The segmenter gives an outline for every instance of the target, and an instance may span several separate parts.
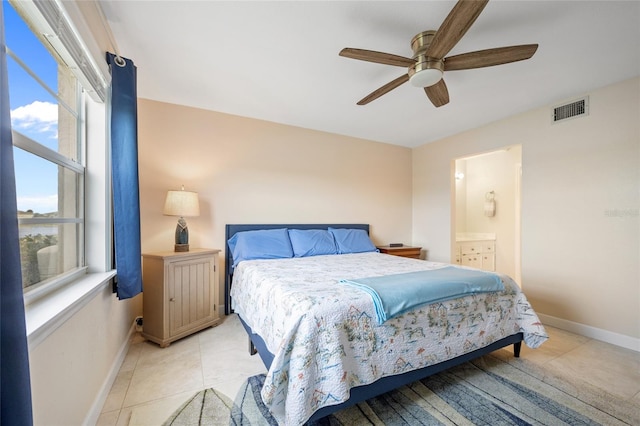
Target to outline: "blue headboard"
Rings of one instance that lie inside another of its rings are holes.
[[[227,224],[225,231],[225,314],[227,315],[233,312],[231,308],[231,303],[230,292],[233,274],[233,270],[231,266],[233,263],[232,255],[228,247],[227,242],[232,236],[239,232],[255,230],[278,229],[284,228],[305,230],[310,229],[328,229],[329,227],[336,228],[362,229],[369,233],[369,224]]]

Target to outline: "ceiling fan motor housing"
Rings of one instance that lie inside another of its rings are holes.
[[[439,82],[442,78],[444,70],[444,64],[442,59],[433,58],[425,55],[434,37],[436,31],[424,31],[414,36],[411,41],[411,47],[414,53],[413,59],[417,62],[408,68],[408,74],[412,85],[418,87],[429,87]]]

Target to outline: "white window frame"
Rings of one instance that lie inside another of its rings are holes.
[[[99,292],[110,291],[110,281],[116,273],[112,266],[111,207],[110,186],[111,188],[109,128],[109,79],[106,63],[100,64],[94,60],[99,50],[88,25],[84,21],[77,5],[72,2],[50,1],[10,0],[11,5],[30,22],[32,30],[44,36],[80,82],[84,92],[83,109],[79,112],[82,119],[86,120],[85,133],[82,137],[85,141],[86,150],[82,154],[85,160],[84,197],[85,244],[84,253],[84,266],[60,277],[54,286],[35,290],[25,293],[26,320],[28,341],[30,350],[34,349],[69,318],[85,306]],[[24,143],[18,135],[18,143]]]
[[[77,252],[76,267],[44,282],[36,283],[25,289],[24,300],[28,304],[64,286],[86,274],[84,229],[85,219],[84,208],[85,198],[84,183],[86,175],[86,170],[85,166],[37,142],[17,131],[12,131],[12,140],[14,147],[19,148],[32,155],[36,155],[47,161],[56,165],[61,166],[82,176],[80,186],[76,188],[77,218],[18,218],[18,224],[82,224],[82,229],[76,237],[77,241],[76,246]],[[67,105],[62,105],[76,118],[76,129],[85,129],[86,123],[83,112],[84,98],[80,84],[76,90],[76,103],[80,108],[73,108]],[[9,55],[46,90],[54,97],[59,104],[65,103],[12,52],[8,51]],[[86,132],[78,131],[76,146],[80,159],[84,164],[85,154]]]

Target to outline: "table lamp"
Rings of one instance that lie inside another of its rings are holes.
[[[169,190],[166,196],[163,214],[170,216],[179,216],[175,233],[175,241],[174,252],[189,252],[189,237],[187,224],[184,217],[195,217],[199,216],[200,212],[199,206],[198,193],[184,190],[184,185],[181,190]]]

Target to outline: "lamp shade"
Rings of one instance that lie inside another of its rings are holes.
[[[175,191],[171,190],[167,192],[163,213],[164,215],[186,217],[194,217],[200,215],[198,193],[189,191],[179,190]]]

